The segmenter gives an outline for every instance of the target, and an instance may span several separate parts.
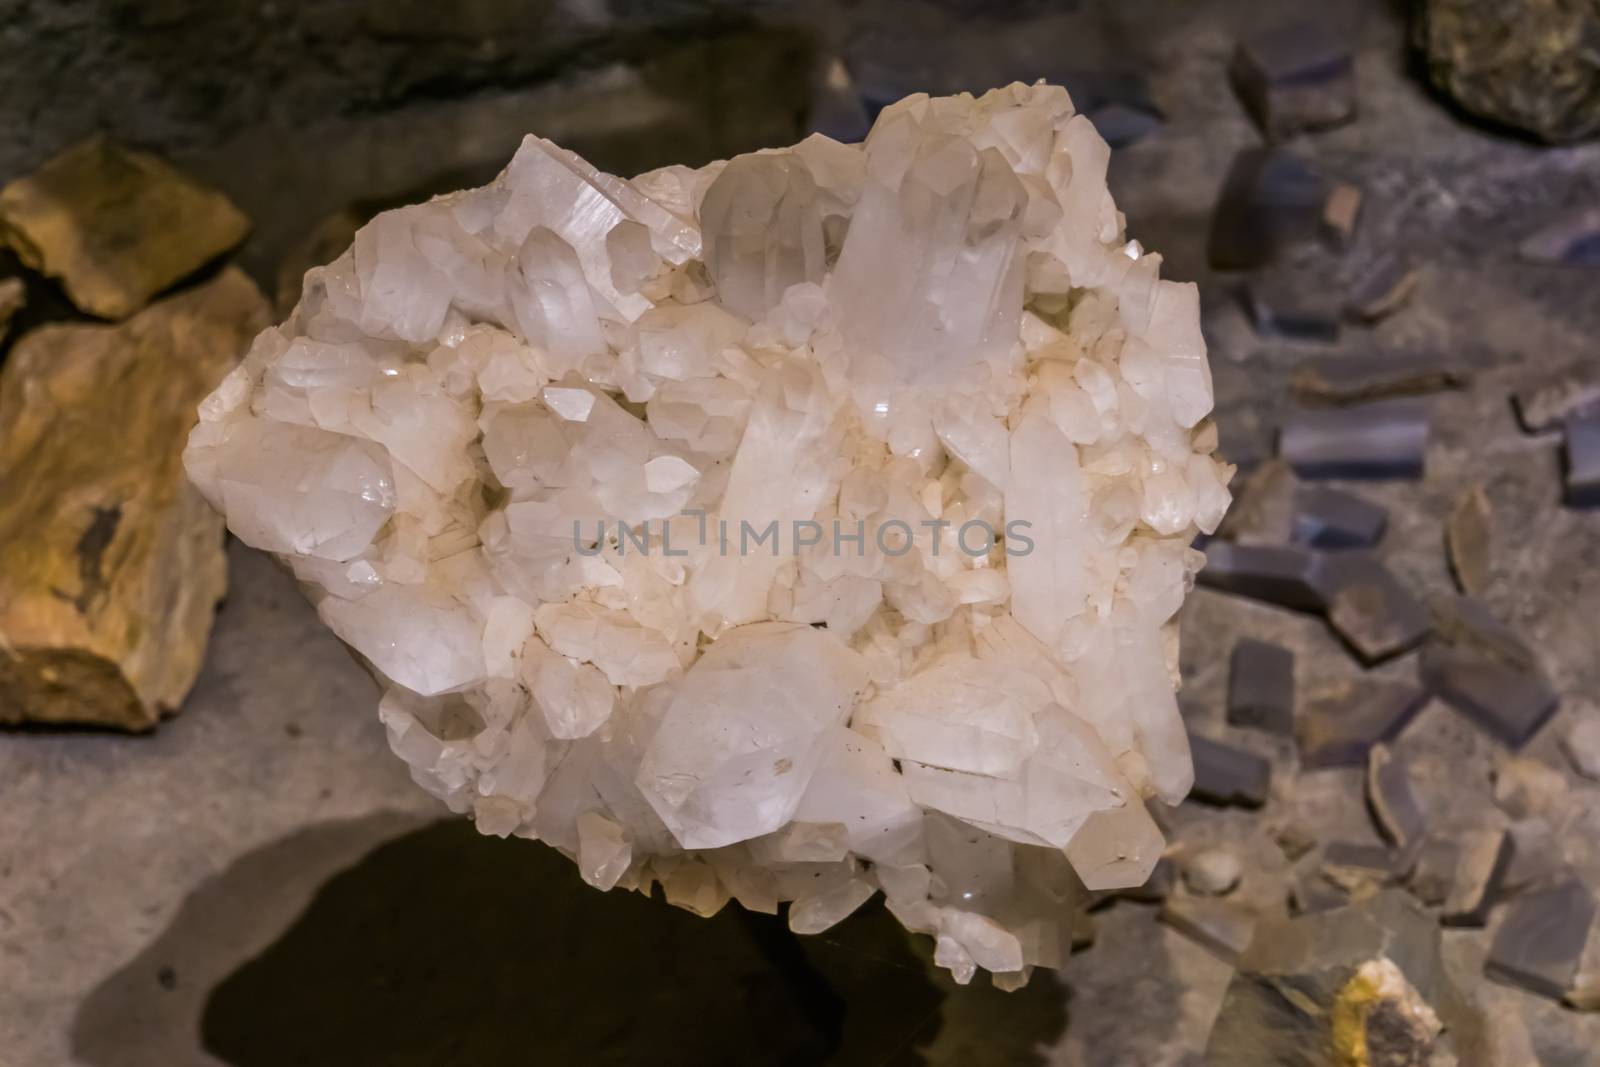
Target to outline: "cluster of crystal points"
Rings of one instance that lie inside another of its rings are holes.
[[[792,148],[620,180],[533,136],[492,184],[378,216],[334,264],[308,272],[302,301],[207,401],[185,457],[192,476],[243,541],[282,556],[315,598],[321,617],[386,683],[379,714],[417,782],[489,833],[541,839],[568,854],[595,887],[662,888],[669,901],[708,915],[730,898],[769,913],[784,901],[796,932],[823,931],[881,890],[904,925],[937,937],[936,958],[964,982],[980,966],[1008,988],[1064,958],[1082,890],[1141,884],[1164,844],[1144,800],[1179,801],[1192,783],[1189,749],[1175,702],[1176,612],[1202,559],[1189,542],[1218,523],[1229,501],[1207,414],[1213,402],[1194,286],[1158,280],[1159,258],[1128,242],[1105,182],[1108,148],[1059,87],[1013,85],[978,98],[914,96],[884,110],[862,147],[813,136]],[[954,534],[974,522],[1027,534],[971,552]],[[734,531],[776,523],[780,538],[740,550]],[[800,536],[805,521],[862,539]]]

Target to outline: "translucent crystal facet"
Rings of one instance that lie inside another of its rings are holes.
[[[376,217],[337,261],[308,273],[300,305],[206,402],[185,458],[191,476],[245,542],[285,558],[330,627],[368,662],[386,688],[378,716],[416,781],[487,833],[540,839],[570,855],[590,885],[650,891],[703,915],[733,899],[815,934],[878,894],[962,982],[983,968],[1005,989],[1064,959],[1084,892],[1142,883],[1164,846],[1146,803],[1179,801],[1194,777],[1175,698],[1176,612],[1202,558],[1188,544],[1227,508],[1227,470],[1211,457],[1211,390],[1194,286],[1160,280],[1159,259],[1128,240],[1104,182],[1109,150],[1060,88],[1014,85],[979,97],[911,97],[885,109],[859,147],[821,137],[693,170],[673,166],[626,181],[531,136],[495,183]]]

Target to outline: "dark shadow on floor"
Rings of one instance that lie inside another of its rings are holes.
[[[599,893],[582,883],[570,861],[540,844],[482,838],[468,822],[450,819],[396,837],[325,881],[304,913],[264,949],[241,951],[205,992],[170,961],[194,954],[193,939],[226,938],[230,923],[248,918],[277,892],[272,875],[304,845],[300,835],[252,854],[191,896],[161,939],[89,997],[75,1025],[74,1051],[93,1067],[150,1067],[202,1062],[244,1067],[478,1067],[567,1063],[673,1065],[1031,1063],[1065,1026],[1065,994],[1043,973],[1021,994],[999,994],[982,979],[960,991],[928,967],[925,953],[876,902],[822,936],[796,939],[776,917],[749,914],[733,904],[708,921],[632,892]]]

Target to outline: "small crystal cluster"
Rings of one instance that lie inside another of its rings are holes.
[[[936,958],[964,981],[980,966],[1009,988],[1064,957],[1082,891],[1141,884],[1164,845],[1145,799],[1177,803],[1192,784],[1191,756],[1175,702],[1176,612],[1202,559],[1189,542],[1217,525],[1229,501],[1207,414],[1213,402],[1194,286],[1158,280],[1159,259],[1128,240],[1106,185],[1107,146],[1059,87],[1014,85],[977,98],[912,96],[884,110],[861,147],[813,136],[791,148],[620,180],[533,136],[492,184],[378,216],[335,263],[308,272],[302,301],[207,401],[185,457],[190,473],[243,541],[281,556],[307,587],[326,623],[370,663],[386,687],[379,713],[415,780],[488,833],[540,839],[571,855],[590,884],[664,890],[667,900],[709,915],[730,898],[768,913],[785,901],[793,930],[823,931],[881,890],[903,924],[937,937]]]

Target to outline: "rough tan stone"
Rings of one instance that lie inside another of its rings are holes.
[[[143,729],[177,708],[198,675],[216,604],[226,589],[222,523],[186,480],[179,458],[201,398],[215,387],[266,320],[266,302],[245,275],[230,268],[208,284],[164,300],[120,326],[51,325],[21,337],[0,374],[0,651],[0,722],[77,722]]]
[[[35,171],[0,190],[0,238],[14,249],[24,264],[60,279],[69,298],[83,311],[108,319],[122,319],[143,307],[151,298],[242,241],[250,229],[248,220],[224,195],[203,186],[157,158],[96,136],[59,154]]]

